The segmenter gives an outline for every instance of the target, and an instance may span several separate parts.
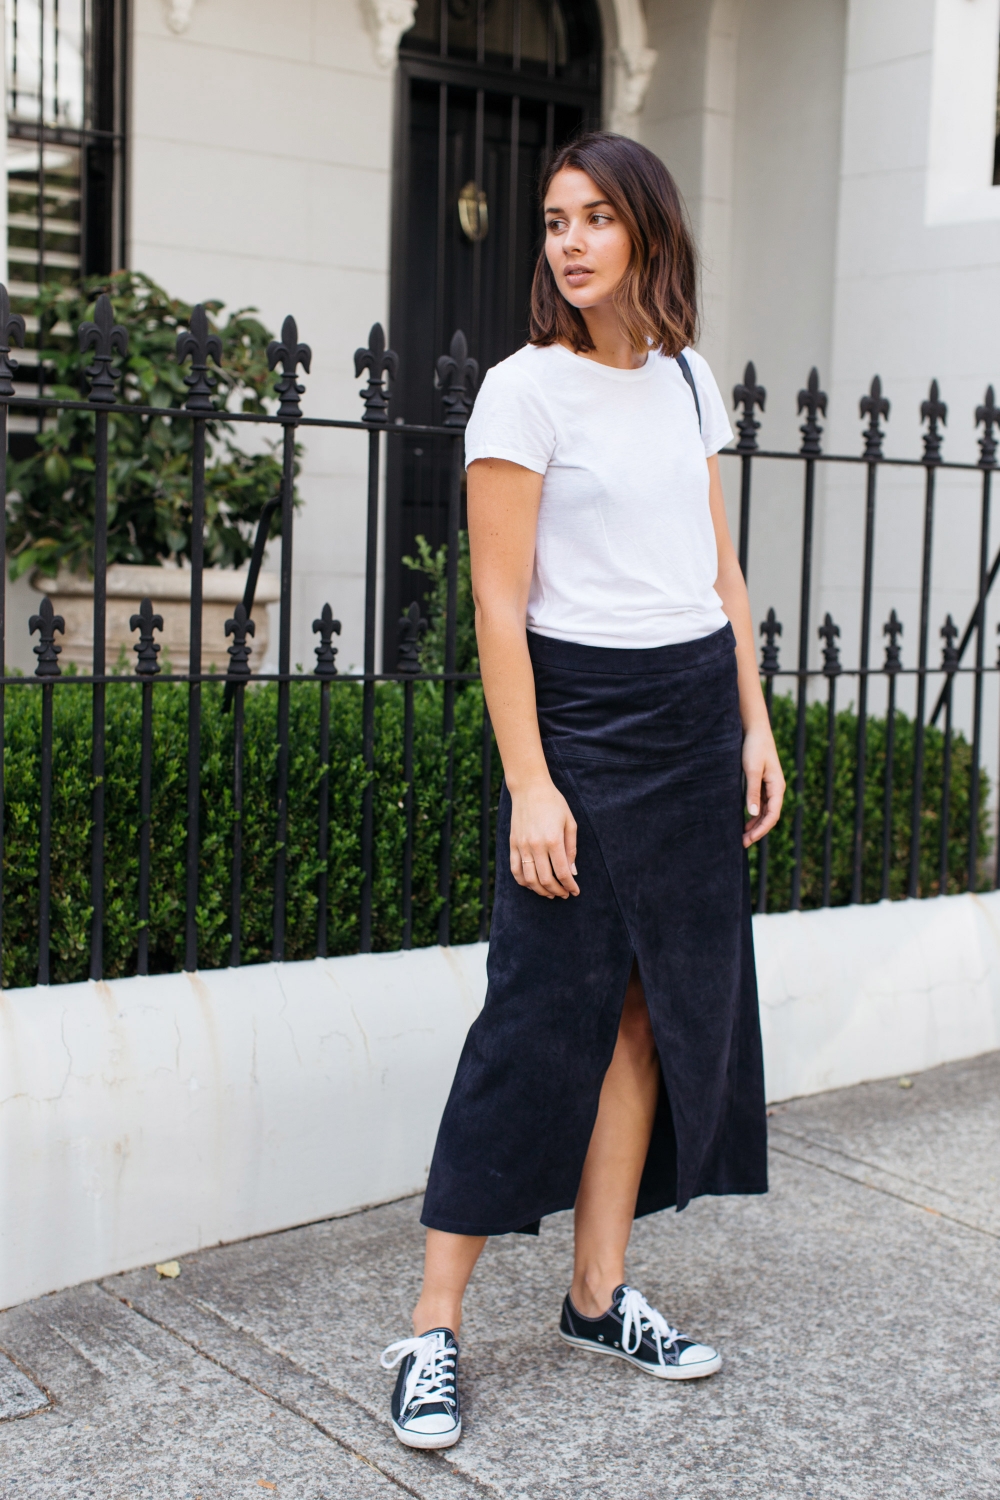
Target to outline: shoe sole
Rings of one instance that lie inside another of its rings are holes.
[[[653,1366],[626,1351],[571,1336],[559,1329],[559,1335],[565,1342],[578,1348],[623,1359],[653,1378],[671,1380],[687,1380],[707,1377],[717,1372],[722,1366],[721,1356],[717,1355],[714,1360],[704,1362],[696,1366]]]
[[[444,1449],[455,1445],[460,1440],[462,1428],[460,1420],[454,1432],[441,1434],[422,1434],[408,1432],[391,1419],[394,1432],[399,1441],[404,1445],[416,1449],[425,1450]]]

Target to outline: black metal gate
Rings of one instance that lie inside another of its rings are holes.
[[[401,44],[397,103],[391,309],[392,343],[399,352],[401,375],[393,394],[393,415],[406,413],[407,422],[440,423],[440,400],[428,378],[452,328],[462,328],[482,372],[520,347],[526,336],[528,300],[539,229],[535,198],[539,169],[547,154],[581,128],[600,123],[600,26],[593,0],[420,0],[415,26]],[[385,639],[391,643],[402,611],[421,593],[424,581],[401,564],[423,534],[435,549],[446,539],[450,461],[447,444],[407,439],[392,446],[387,477]]]

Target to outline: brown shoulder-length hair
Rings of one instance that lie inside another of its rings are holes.
[[[670,172],[652,152],[634,140],[610,132],[593,132],[580,136],[560,149],[547,166],[540,184],[541,209],[553,178],[562,168],[578,168],[589,175],[626,225],[632,244],[631,262],[613,295],[623,327],[637,353],[652,347],[672,357],[694,342],[697,335],[697,258],[682,199]],[[542,346],[564,341],[580,353],[595,349],[582,315],[559,291],[543,246],[537,261],[532,285],[529,342]]]

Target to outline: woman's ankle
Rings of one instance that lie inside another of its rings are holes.
[[[623,1283],[623,1274],[612,1279],[608,1274],[595,1270],[575,1272],[570,1291],[570,1299],[576,1311],[585,1317],[601,1317],[609,1310],[616,1287]]]
[[[422,1296],[414,1309],[412,1317],[415,1338],[431,1330],[438,1328],[448,1328],[457,1339],[461,1323],[462,1306],[449,1299],[433,1298]]]

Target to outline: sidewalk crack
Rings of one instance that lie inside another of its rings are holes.
[[[769,1148],[777,1154],[811,1167],[828,1173],[859,1187],[874,1191],[901,1202],[974,1233],[995,1240],[1000,1240],[1000,1234],[927,1205],[915,1199],[875,1183],[864,1181],[858,1177],[817,1160],[772,1144]]]
[[[308,1423],[323,1435],[353,1457],[378,1473],[400,1491],[418,1500],[427,1500],[426,1496],[380,1465],[294,1402],[270,1391],[206,1349],[195,1340],[186,1336],[144,1309],[127,1302],[130,1311],[190,1348],[198,1355],[222,1370],[262,1397]],[[99,1289],[111,1299],[120,1302],[125,1300],[98,1282]],[[290,1360],[285,1360],[297,1369],[302,1369]]]

